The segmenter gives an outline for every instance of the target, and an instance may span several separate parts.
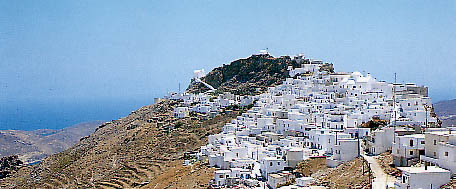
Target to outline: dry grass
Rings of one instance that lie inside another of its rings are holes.
[[[169,163],[170,168],[162,173],[157,177],[150,182],[145,188],[207,188],[209,182],[213,177],[214,172],[216,168],[208,168],[206,165],[199,162],[193,165],[187,166],[183,166],[181,161],[174,161]]]
[[[316,159],[312,159],[306,160],[299,164],[297,171],[306,176],[310,175],[317,180],[312,184],[315,185],[325,186],[331,188],[370,188],[369,177],[369,172],[365,166],[364,173],[363,172],[363,158],[358,158],[352,161],[343,164],[335,168],[326,168],[326,160],[323,158],[318,158]]]
[[[326,165],[326,158],[311,158],[313,159],[308,159],[301,162],[297,165],[296,170],[298,172],[305,176],[310,176],[315,173],[321,171],[325,171],[328,169]]]
[[[382,168],[386,174],[394,176],[400,176],[400,170],[399,170],[393,166],[393,157],[391,153],[389,152],[385,152],[376,157],[375,157]]]

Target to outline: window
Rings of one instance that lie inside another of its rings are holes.
[[[421,141],[421,144],[425,144],[425,141]]]
[[[413,140],[410,140],[410,146],[413,146]]]
[[[413,155],[413,151],[410,151],[410,155]]]
[[[270,162],[270,166],[273,166],[273,164],[274,163]]]
[[[436,140],[434,140],[434,145],[436,145]]]
[[[448,156],[448,152],[445,152],[445,156]]]
[[[434,157],[436,157],[436,152],[433,152]]]
[[[280,162],[278,162],[278,165],[280,165]]]
[[[220,175],[219,178],[223,178],[223,175]]]

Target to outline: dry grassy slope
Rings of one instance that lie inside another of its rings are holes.
[[[171,111],[175,103],[166,101],[157,104],[143,107],[126,117],[100,127],[97,131],[71,148],[47,158],[41,163],[35,166],[23,168],[14,176],[1,181],[3,187],[17,187],[21,188],[40,187],[79,187],[83,188],[90,187],[106,188],[139,187],[155,180],[157,176],[173,168],[176,162],[183,163],[179,160],[185,151],[194,150],[207,143],[207,135],[219,133],[224,123],[232,119],[236,114],[218,116],[213,119],[205,121],[194,120],[189,118],[178,120],[184,124],[179,128],[169,131],[156,122],[161,121],[166,125],[174,125],[178,121],[171,116]]]

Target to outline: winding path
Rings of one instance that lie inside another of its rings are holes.
[[[392,188],[394,187],[395,177],[385,174],[385,173],[381,167],[378,163],[376,159],[374,157],[376,156],[369,156],[362,154],[363,158],[369,163],[372,171],[373,171],[374,179],[373,184],[372,182],[373,189],[383,189]]]

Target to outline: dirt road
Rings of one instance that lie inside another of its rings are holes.
[[[365,160],[369,163],[375,177],[372,185],[373,187],[373,189],[380,189],[393,188],[394,186],[395,178],[386,174],[378,163],[376,159],[372,156],[362,155]]]

